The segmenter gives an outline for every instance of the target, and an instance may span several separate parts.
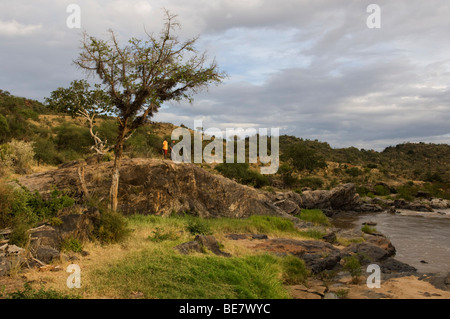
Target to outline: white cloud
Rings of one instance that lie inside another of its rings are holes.
[[[5,21],[1,21],[0,19],[0,35],[13,36],[11,37],[18,36],[22,36],[29,35],[42,28],[42,24],[35,25],[29,24],[22,24],[18,22],[15,20]]]

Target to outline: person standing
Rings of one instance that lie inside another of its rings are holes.
[[[167,155],[168,149],[168,144],[167,139],[164,139],[163,144],[163,145],[162,149],[164,158],[165,160]]]

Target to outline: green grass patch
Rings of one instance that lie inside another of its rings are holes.
[[[200,256],[196,255],[182,255],[165,245],[158,248],[145,250],[129,254],[124,258],[111,265],[107,265],[95,271],[94,282],[90,283],[91,288],[101,291],[115,291],[120,297],[127,298],[133,290],[143,292],[145,298],[180,299],[203,299],[207,298],[216,299],[258,299],[263,298],[274,299],[289,298],[280,278],[281,269],[279,257],[264,254],[254,256],[225,258],[211,255]]]
[[[368,225],[363,225],[361,229],[362,232],[369,234],[376,233],[377,231],[375,227],[372,227]]]
[[[316,209],[302,209],[300,214],[298,217],[302,220],[314,223],[316,225],[330,226],[331,224],[328,218],[323,212],[322,210]]]

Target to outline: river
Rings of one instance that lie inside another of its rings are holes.
[[[440,210],[441,214],[435,213],[423,213],[400,210],[400,214],[390,214],[386,212],[343,216],[338,216],[332,219],[333,224],[337,227],[346,228],[361,228],[363,222],[371,221],[377,223],[375,227],[377,231],[385,235],[392,243],[396,249],[396,259],[415,267],[420,273],[437,273],[450,271],[450,209],[445,210]]]

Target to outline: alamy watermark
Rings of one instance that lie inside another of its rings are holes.
[[[381,288],[381,270],[379,265],[375,264],[369,264],[366,271],[367,272],[372,274],[367,277],[366,284],[369,289],[377,288]]]
[[[368,4],[366,11],[371,14],[367,17],[366,24],[368,28],[372,29],[376,28],[377,29],[381,28],[381,9],[379,5],[375,4],[370,4],[369,6]]]
[[[75,264],[71,264],[67,267],[66,272],[70,273],[66,281],[66,284],[69,289],[76,288],[81,288],[81,270],[79,265]]]
[[[261,174],[274,174],[278,171],[279,165],[279,128],[270,128],[270,151],[268,147],[268,128],[249,128],[245,129],[239,128],[228,128],[223,132],[217,128],[209,128],[204,130],[201,119],[194,121],[195,130],[193,140],[194,153],[193,158],[194,163],[224,163],[224,137],[226,141],[226,148],[225,159],[226,163],[246,163],[246,140],[248,137],[248,163],[255,163],[262,163],[260,170]],[[174,141],[178,141],[182,136],[182,140],[175,144],[172,148],[171,156],[173,161],[177,163],[183,162],[188,163],[192,162],[192,145],[191,132],[186,128],[180,127],[172,131],[171,138]],[[206,145],[203,149],[203,141],[212,141]],[[238,140],[235,142],[236,136]]]

